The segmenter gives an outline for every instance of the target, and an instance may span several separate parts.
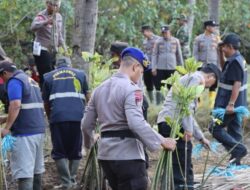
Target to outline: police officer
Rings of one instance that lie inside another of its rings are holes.
[[[176,37],[179,39],[182,51],[183,58],[186,59],[190,56],[189,38],[189,34],[188,30],[187,19],[185,15],[179,15],[181,16],[177,18],[179,26],[181,27],[177,30]]]
[[[13,145],[10,159],[13,178],[18,180],[18,190],[41,190],[42,174],[45,171],[44,166],[43,151],[45,127],[44,112],[42,100],[39,87],[37,83],[26,75],[23,71],[17,69],[14,64],[6,60],[5,60],[0,63],[0,76],[6,84],[9,102],[9,110],[7,118],[1,119],[1,123],[6,122],[5,126],[1,131],[1,135],[4,136],[9,133],[16,138],[16,140]]]
[[[194,42],[193,49],[193,55],[197,61],[199,61],[203,63],[202,67],[203,66],[209,63],[213,63],[219,67],[218,53],[217,49],[219,40],[219,38],[215,33],[216,26],[218,26],[215,21],[211,20],[209,20],[204,22],[204,33],[196,37]],[[210,88],[209,91],[209,104],[214,106],[214,102],[216,94],[215,89]]]
[[[183,134],[183,138],[180,138],[177,142],[177,148],[174,152],[173,157],[173,162],[174,180],[175,190],[193,190],[193,178],[194,180],[192,161],[192,141],[191,143],[192,136],[196,139],[202,142],[205,146],[209,147],[209,141],[205,138],[198,125],[194,117],[194,113],[197,107],[197,100],[195,99],[190,105],[190,115],[182,118],[181,123],[181,133]],[[180,82],[182,85],[191,86],[203,85],[207,88],[214,86],[216,87],[220,74],[220,72],[216,65],[208,64],[200,70],[190,75],[185,75],[181,77]],[[159,132],[161,134],[165,137],[170,137],[171,127],[166,123],[165,118],[169,117],[174,121],[176,116],[177,111],[176,107],[177,105],[172,94],[172,88],[168,94],[166,98],[164,103],[163,108],[160,112],[157,120]],[[184,176],[186,176],[186,180],[185,182]]]
[[[141,28],[141,31],[145,38],[143,42],[143,51],[147,54],[150,65],[149,63],[149,69],[145,71],[144,72],[143,76],[144,82],[145,85],[147,90],[148,96],[151,102],[153,102],[153,88],[154,88],[152,72],[152,65],[151,67],[153,49],[154,45],[156,41],[159,37],[160,36],[155,35],[152,30],[151,26],[147,25],[143,25]]]
[[[222,71],[222,75],[220,80],[219,87],[216,98],[215,103],[215,108],[226,108],[226,115],[225,113],[223,124],[218,124],[214,127],[210,128],[210,130],[216,139],[223,144],[223,145],[228,151],[235,147],[231,152],[231,158],[234,163],[238,165],[240,164],[240,160],[247,154],[247,150],[242,141],[242,122],[238,121],[236,116],[234,113],[234,108],[241,106],[247,106],[247,66],[245,60],[239,51],[240,45],[240,39],[238,35],[231,33],[233,34],[228,34],[220,44],[220,48],[224,55],[227,59],[223,67]]]
[[[46,4],[47,8],[37,14],[33,21],[31,25],[31,29],[36,35],[33,48],[33,53],[40,78],[40,87],[42,87],[43,81],[43,75],[53,69],[53,65],[55,61],[55,55],[58,50],[58,46],[62,46],[66,52],[66,46],[63,38],[62,31],[63,27],[62,26],[63,23],[61,14],[58,12],[61,2],[60,0],[46,0]]]
[[[69,58],[65,57],[62,57],[57,60],[57,69],[44,75],[43,96],[45,108],[49,121],[53,148],[52,149],[52,157],[55,161],[59,175],[61,179],[61,185],[63,189],[70,189],[74,185],[76,185],[76,177],[80,159],[81,159],[82,135],[81,133],[80,122],[83,116],[85,105],[85,96],[88,100],[88,88],[86,76],[83,71],[71,68],[71,62]]]
[[[178,39],[172,36],[170,30],[169,26],[162,26],[161,29],[162,33],[162,37],[157,40],[154,47],[153,51],[152,62],[152,73],[154,77],[154,83],[156,90],[156,100],[157,104],[160,104],[163,98],[161,92],[160,92],[162,84],[160,81],[165,80],[171,76],[175,71],[176,65],[183,65],[183,61],[180,43]],[[168,88],[170,88],[170,85],[168,85]]]
[[[85,145],[89,149],[93,144],[94,140],[93,131],[95,131],[97,118],[100,127],[101,135],[98,152],[98,158],[110,184],[113,190],[147,190],[147,176],[145,164],[145,158],[143,148],[143,144],[147,146],[150,151],[159,149],[162,145],[165,149],[174,150],[175,146],[175,140],[167,138],[164,138],[152,129],[143,117],[141,106],[142,106],[142,91],[136,84],[141,77],[144,68],[147,68],[147,61],[143,52],[137,48],[129,47],[122,52],[121,57],[122,60],[119,71],[110,78],[97,87],[93,93],[89,103],[86,109],[86,112],[82,121],[82,127]]]
[[[121,53],[124,49],[128,47],[128,43],[119,41],[116,41],[112,43],[110,49],[111,56],[113,60],[112,67],[114,69],[119,69],[121,60]]]
[[[214,34],[215,32],[216,26],[218,26],[215,21],[211,20],[209,20],[204,22],[204,33],[196,37],[194,42],[193,49],[193,55],[197,61],[199,61],[203,63],[203,65],[205,65],[209,63],[213,63],[213,64],[217,65],[218,61],[218,54],[217,50],[219,39],[217,38],[219,37]]]

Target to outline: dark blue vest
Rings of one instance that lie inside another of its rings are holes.
[[[235,61],[237,61],[238,64],[240,64],[243,74],[243,79],[242,77],[241,84],[242,84],[240,90],[238,97],[235,103],[235,107],[242,106],[247,106],[247,71],[246,62],[242,56],[238,51],[237,53],[236,53],[226,61],[225,65],[222,72],[220,82],[218,86],[218,90],[215,102],[215,107],[227,108],[226,107],[230,100],[231,95],[232,91],[232,84],[226,77],[226,75],[228,71],[229,68],[230,70],[230,63],[231,65],[233,61],[235,65]]]
[[[19,80],[23,83],[22,92],[21,108],[19,113],[12,127],[11,126],[11,131],[14,136],[19,135],[35,134],[44,133],[45,131],[45,124],[44,113],[43,102],[41,96],[40,89],[38,85],[34,80],[27,76],[24,72],[20,71],[16,71],[13,76],[9,79],[9,81],[14,78]],[[8,87],[8,82],[7,85]]]
[[[71,121],[80,122],[83,116],[85,105],[85,97],[83,89],[87,88],[83,86],[86,82],[86,77],[83,71],[64,66],[44,75],[44,79],[46,84],[49,88],[49,92],[50,115],[49,119],[51,124],[60,122]]]

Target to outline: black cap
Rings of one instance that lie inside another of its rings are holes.
[[[223,38],[222,42],[219,43],[219,47],[221,45],[227,44],[230,44],[235,47],[238,48],[241,46],[240,39],[240,37],[236,34],[233,33],[226,35],[224,39]]]
[[[207,26],[220,26],[213,20],[207,20],[209,21],[205,21],[204,24],[204,28]]]
[[[4,71],[13,71],[13,70],[17,69],[15,64],[7,60],[2,60],[4,61],[0,61],[0,73]]]
[[[141,28],[141,32],[143,32],[145,30],[152,30],[152,27],[149,25],[143,25]]]
[[[164,25],[162,26],[161,27],[161,31],[162,33],[170,30],[170,27],[168,25]]]
[[[200,69],[200,71],[203,71],[205,73],[214,73],[216,77],[216,83],[210,88],[216,89],[217,86],[220,79],[221,72],[218,67],[219,66],[214,65],[216,64],[210,63],[208,64],[207,64]]]
[[[124,42],[123,42],[118,41],[114,42],[111,44],[110,51],[119,55],[120,55],[123,50],[128,47],[128,43]]]

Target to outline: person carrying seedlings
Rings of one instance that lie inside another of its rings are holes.
[[[50,124],[51,138],[53,147],[52,148],[52,157],[55,161],[59,176],[60,176],[62,189],[69,189],[76,185],[76,178],[79,164],[82,157],[81,153],[82,145],[81,121],[85,107],[85,97],[87,102],[89,97],[88,90],[88,86],[86,76],[84,72],[71,67],[71,60],[67,57],[61,57],[57,59],[56,65],[57,67],[54,71],[44,74],[44,83],[42,91],[45,109]]]
[[[53,69],[55,62],[55,56],[58,51],[59,46],[62,46],[66,52],[66,47],[65,42],[63,38],[62,32],[63,28],[63,22],[61,14],[58,12],[61,4],[61,0],[46,0],[46,4],[47,8],[37,14],[33,21],[31,25],[31,29],[35,34],[35,38],[33,46],[33,54],[35,59],[35,63],[40,77],[39,83],[41,88],[43,83],[43,75],[48,72],[49,72]]]
[[[169,138],[164,138],[151,128],[144,118],[142,111],[142,101],[143,99],[142,90],[136,85],[142,76],[144,69],[147,69],[148,61],[144,53],[139,49],[132,47],[125,48],[121,55],[121,62],[119,70],[112,77],[105,81],[98,87],[94,90],[82,121],[82,126],[85,148],[91,148],[94,143],[94,134],[97,122],[100,127],[101,134],[101,138],[99,142],[98,153],[98,158],[108,180],[110,185],[113,190],[146,190],[148,181],[145,163],[145,157],[143,147],[144,144],[149,150],[153,151],[158,149],[162,146],[166,149],[171,150],[175,149],[176,140]]]
[[[45,127],[44,110],[39,85],[22,71],[17,69],[15,65],[11,62],[5,60],[0,62],[0,76],[4,81],[6,85],[9,102],[8,115],[6,118],[1,118],[1,123],[6,122],[5,127],[1,131],[2,138],[9,133],[16,138],[16,140],[13,145],[10,159],[10,163],[13,178],[18,180],[18,190],[41,190],[42,178],[42,173],[45,171],[44,166],[44,158],[43,151]]]
[[[210,128],[210,132],[212,133],[213,137],[223,144],[223,145],[228,151],[231,150],[231,156],[230,160],[237,165],[241,165],[240,164],[241,159],[247,154],[247,148],[243,145],[242,140],[242,127],[243,123],[239,122],[236,115],[234,112],[234,108],[241,106],[247,106],[247,65],[245,60],[243,56],[239,53],[240,43],[240,37],[237,35],[232,33],[227,35],[219,45],[222,56],[223,54],[227,59],[223,66],[222,73],[219,85],[214,107],[217,108],[222,108],[226,109],[226,113],[222,124],[217,124],[213,127]]]
[[[202,143],[207,147],[209,147],[209,141],[205,138],[196,121],[194,117],[194,113],[197,107],[198,100],[194,99],[192,103],[189,106],[190,115],[185,117],[181,119],[181,128],[179,138],[177,141],[176,149],[173,154],[173,168],[174,182],[175,190],[193,190],[193,182],[194,178],[192,162],[192,144],[191,139],[193,137],[198,140]],[[213,64],[208,64],[199,71],[193,72],[195,73],[185,75],[180,78],[180,83],[188,87],[193,86],[203,85],[205,88],[216,87],[220,76],[220,72],[218,68]],[[178,113],[177,103],[172,95],[172,87],[167,95],[162,109],[159,113],[157,120],[158,125],[159,133],[165,137],[169,137],[171,132],[171,128],[166,121],[166,117],[170,118],[171,120],[175,120]],[[184,176],[186,176],[186,181],[184,177]]]

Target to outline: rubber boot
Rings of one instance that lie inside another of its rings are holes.
[[[69,168],[71,177],[71,181],[74,187],[75,186],[77,185],[76,176],[77,178],[77,173],[80,162],[80,160],[70,160],[69,163]]]
[[[33,178],[19,178],[18,181],[18,190],[33,190]]]
[[[56,165],[58,172],[59,175],[61,180],[61,185],[59,186],[54,187],[54,189],[60,189],[67,190],[71,188],[72,186],[70,174],[68,160],[66,159],[58,159],[60,160],[55,160]]]
[[[42,174],[36,174],[34,175],[33,184],[33,190],[42,190]]]
[[[156,105],[160,105],[162,102],[163,97],[160,91],[156,91]]]
[[[154,100],[153,95],[153,91],[147,91],[148,97],[150,101],[150,103],[153,103]]]
[[[216,92],[214,91],[209,91],[209,104],[210,108],[213,108],[214,106],[216,96]]]

